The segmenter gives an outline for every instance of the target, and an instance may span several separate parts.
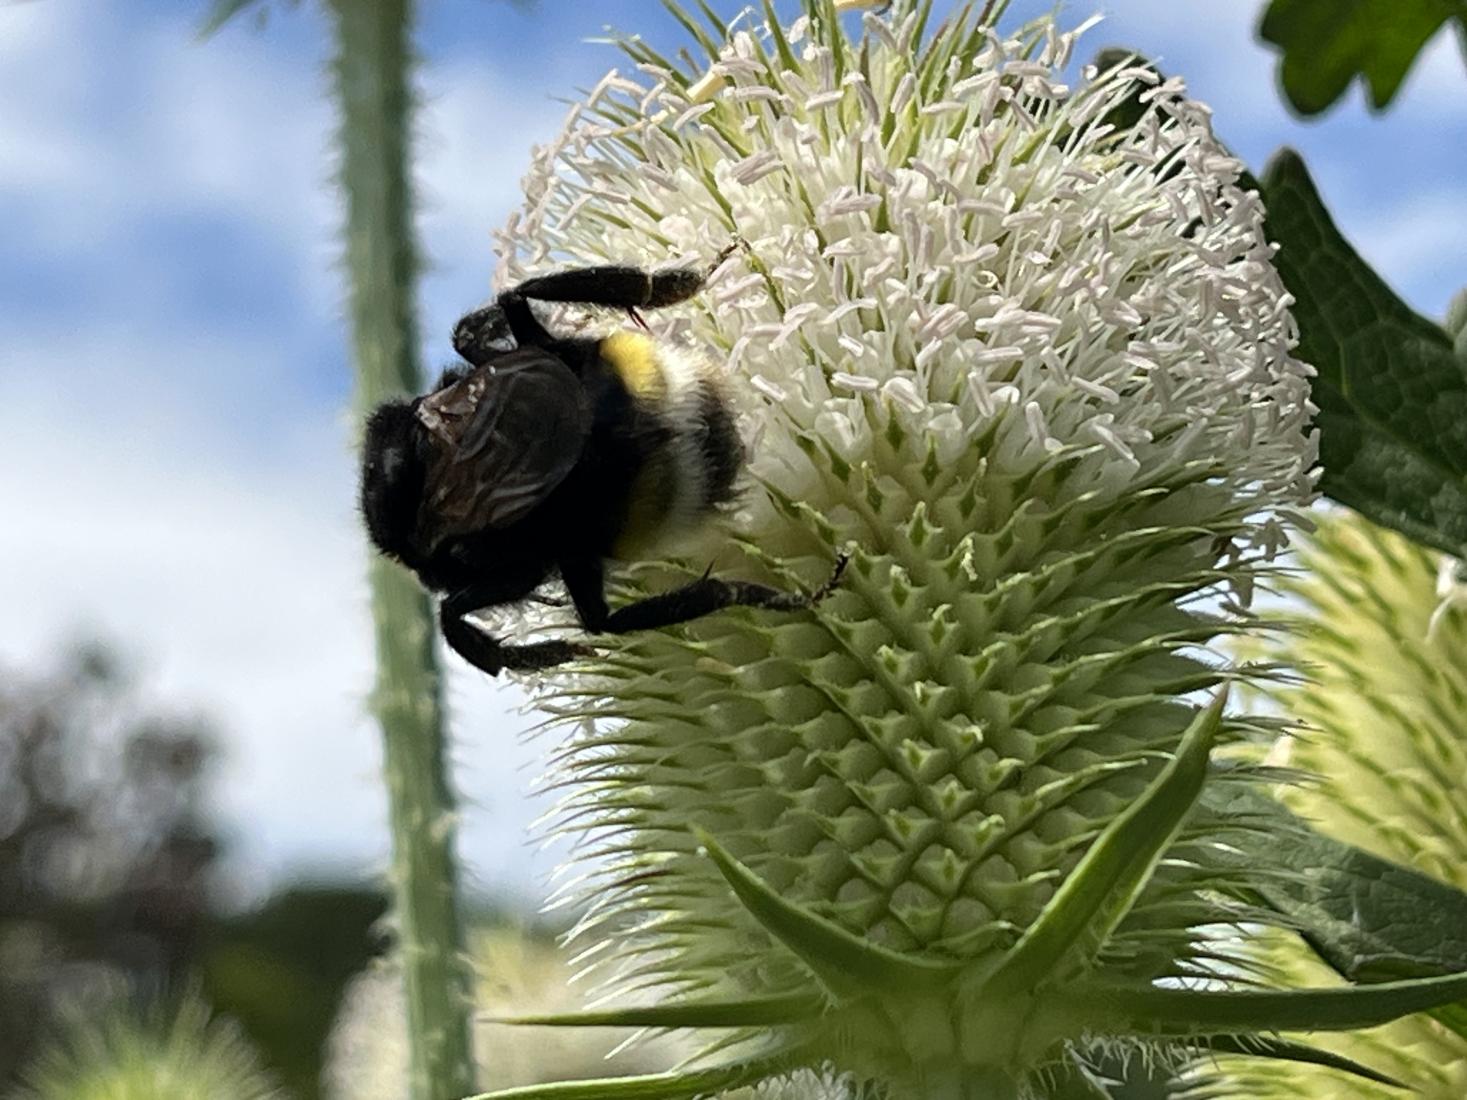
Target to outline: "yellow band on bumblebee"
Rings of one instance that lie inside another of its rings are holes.
[[[655,402],[665,396],[667,384],[655,342],[646,335],[631,331],[619,331],[602,340],[599,350],[602,357],[613,369],[631,394],[640,400]]]

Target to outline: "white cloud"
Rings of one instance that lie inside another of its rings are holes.
[[[39,670],[64,643],[90,634],[118,640],[141,661],[150,693],[170,706],[198,707],[221,723],[227,749],[216,789],[243,868],[277,876],[300,864],[334,864],[365,872],[383,867],[387,845],[377,739],[362,710],[371,675],[371,632],[363,578],[366,553],[354,513],[354,471],[331,423],[321,423],[319,439],[272,473],[220,464],[216,455],[181,452],[167,431],[134,435],[123,426],[76,416],[64,434],[32,408],[7,405],[0,413],[0,438],[7,439],[6,477],[0,481],[0,513],[12,518],[0,535],[0,657],[7,666]],[[519,745],[514,736],[522,721],[505,714],[519,697],[469,682],[478,675],[453,663],[451,684],[466,792],[482,807],[465,814],[465,850],[478,878],[532,895],[539,866],[524,848],[523,829],[536,812],[523,795],[536,752]]]
[[[339,200],[333,175],[339,161],[328,81],[322,70],[327,28],[321,27],[316,55],[281,40],[285,25],[308,17],[306,8],[258,33],[248,21],[202,43],[187,20],[133,27],[118,10],[57,1],[0,8],[0,33],[25,28],[5,42],[0,99],[0,200],[22,203],[27,217],[11,222],[12,247],[26,247],[52,264],[105,265],[139,246],[132,238],[141,226],[168,227],[186,216],[208,214],[293,259],[279,274],[306,312],[333,326],[343,312]],[[516,86],[483,65],[458,59],[421,73],[425,101],[417,126],[419,226],[428,267],[423,285],[423,331],[427,345],[446,355],[451,322],[489,294],[493,233],[520,199],[519,182],[531,145],[554,135],[566,108],[538,90]],[[192,278],[178,255],[137,255],[126,280],[115,280],[108,290],[120,307],[130,297],[157,303],[171,293],[170,278]],[[219,307],[228,312],[227,287],[220,287]],[[114,90],[99,103],[103,84]]]
[[[86,153],[57,122],[77,110],[83,89],[66,79],[66,65],[56,65],[53,60],[61,54],[79,12],[74,5],[61,4],[58,11],[48,10],[50,5],[28,3],[0,5],[0,150],[0,190],[52,186],[82,176]]]
[[[140,227],[203,214],[234,222],[264,242],[286,239],[301,245],[307,260],[288,273],[294,293],[306,295],[319,311],[335,310],[338,297],[328,261],[335,251],[336,216],[327,181],[330,110],[320,93],[319,58],[293,56],[259,33],[200,42],[188,19],[135,26],[121,8],[53,0],[43,3],[0,6],[0,38],[18,26],[25,31],[7,44],[0,90],[0,200],[17,203],[26,213],[9,224],[13,248],[22,241],[55,263],[104,258],[136,245],[130,238]],[[159,257],[139,256],[139,272]]]
[[[265,239],[290,243],[302,253],[293,273],[319,312],[335,312],[341,297],[336,268],[340,219],[331,178],[334,124],[320,56],[293,56],[282,48],[270,31],[232,34],[201,42],[182,33],[187,28],[172,23],[155,30],[138,45],[142,56],[140,98],[157,106],[126,155],[137,160],[136,202],[155,206],[176,205],[183,210],[212,210],[244,222]]]

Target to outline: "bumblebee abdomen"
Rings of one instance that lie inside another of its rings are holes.
[[[744,460],[743,448],[721,378],[711,364],[688,352],[661,344],[641,333],[622,330],[603,340],[598,350],[652,429],[641,433],[646,442],[640,465],[629,490],[626,511],[611,553],[621,559],[635,558],[653,552],[663,540],[694,527],[733,497],[736,478]]]
[[[722,379],[710,378],[698,394],[699,405],[698,414],[699,431],[696,441],[704,476],[702,491],[704,507],[710,509],[733,500],[735,494],[735,482],[746,457],[743,442],[738,433],[736,420],[727,397],[722,391]]]

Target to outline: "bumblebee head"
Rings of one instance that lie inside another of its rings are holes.
[[[414,402],[394,401],[379,406],[367,420],[362,455],[360,503],[370,537],[378,549],[411,565],[414,559],[420,506],[425,490],[426,468],[422,452],[422,428],[415,413]]]
[[[514,348],[515,342],[503,310],[497,303],[473,311],[463,317],[456,323],[452,335],[452,342],[456,352],[467,362],[475,365],[486,363]]]

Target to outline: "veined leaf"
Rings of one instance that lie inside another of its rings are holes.
[[[1277,827],[1244,834],[1234,841],[1241,862],[1268,858],[1296,872],[1293,879],[1280,879],[1261,888],[1261,900],[1296,923],[1303,937],[1321,958],[1349,981],[1367,982],[1441,975],[1467,969],[1467,894],[1426,875],[1312,831],[1286,807],[1255,792],[1239,788],[1219,796],[1213,808],[1223,813],[1279,822]],[[1467,1035],[1467,1006],[1448,1005],[1434,1009],[1431,1014],[1460,1034]],[[1276,838],[1287,834],[1292,839],[1284,846]]]
[[[1276,263],[1288,289],[1297,299],[1294,309],[1301,336],[1297,355],[1317,368],[1312,397],[1318,406],[1324,493],[1421,543],[1458,555],[1467,544],[1467,363],[1457,355],[1446,332],[1402,302],[1339,234],[1297,153],[1285,149],[1272,160],[1263,178],[1269,237],[1281,245]]]

